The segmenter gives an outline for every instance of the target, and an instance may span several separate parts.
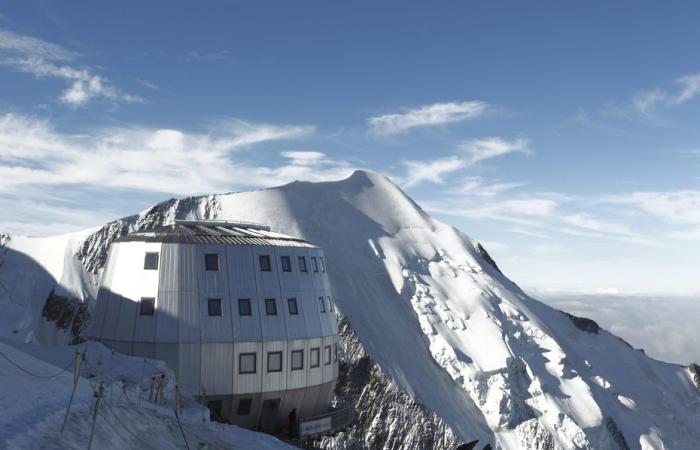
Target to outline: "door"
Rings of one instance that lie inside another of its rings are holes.
[[[263,401],[259,429],[261,431],[269,434],[273,434],[277,431],[276,426],[280,403],[280,399],[267,399]]]

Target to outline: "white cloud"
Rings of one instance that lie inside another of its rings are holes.
[[[700,93],[700,73],[686,75],[678,78],[675,81],[677,88],[672,91],[656,88],[642,91],[634,95],[632,99],[632,105],[637,112],[644,115],[650,115],[660,106],[673,106],[681,104],[696,98]]]
[[[74,60],[78,55],[57,45],[29,36],[21,35],[5,30],[0,30],[0,64],[11,67],[21,72],[28,73],[38,78],[56,78],[64,80],[68,85],[59,98],[62,103],[75,107],[83,107],[93,99],[100,98],[116,102],[140,102],[144,100],[139,97],[125,93],[104,77],[86,68],[77,68],[66,63]]]
[[[520,152],[527,153],[531,150],[528,149],[529,142],[524,139],[506,140],[499,137],[482,138],[474,139],[459,146],[466,151],[470,156],[469,164],[474,164],[485,160],[515,152]]]
[[[281,152],[282,156],[291,160],[294,164],[304,165],[317,164],[323,161],[325,157],[324,153],[316,151],[285,151]]]
[[[411,187],[426,181],[436,184],[444,184],[444,175],[466,167],[466,161],[462,158],[452,156],[444,158],[428,161],[406,161],[402,163],[405,167],[406,174],[402,177],[398,178],[399,183],[406,187]]]
[[[368,119],[369,125],[372,131],[378,134],[397,134],[416,127],[432,126],[469,120],[482,116],[487,111],[489,104],[479,101],[466,101],[460,102],[436,103],[409,110],[399,113],[376,116]]]
[[[239,150],[251,145],[271,141],[297,139],[311,134],[315,128],[308,126],[282,126],[267,124],[254,124],[238,120],[220,122],[220,126],[204,134],[190,133],[175,129],[121,128],[100,129],[86,135],[72,135],[58,132],[49,121],[14,114],[0,115],[0,194],[19,195],[31,188],[48,193],[57,187],[83,187],[132,190],[181,194],[223,191],[240,186],[269,186],[292,180],[296,177],[320,178],[351,173],[348,163],[341,161],[326,161],[320,169],[295,162],[274,167],[260,167],[241,158],[233,159]]]
[[[462,194],[470,194],[488,197],[493,197],[516,188],[524,186],[524,183],[496,181],[486,181],[480,177],[467,177],[458,184],[455,193]]]

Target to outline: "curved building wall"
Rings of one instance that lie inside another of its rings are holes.
[[[298,418],[327,410],[338,373],[337,353],[337,323],[322,250],[317,247],[171,243],[128,241],[112,243],[104,271],[89,336],[102,342],[119,352],[164,360],[175,370],[180,384],[192,393],[206,392],[205,401],[212,401],[223,417],[243,426],[271,431],[285,421],[290,410],[296,407]],[[144,269],[146,253],[158,253],[158,269]],[[218,270],[206,270],[205,259],[207,254],[218,254]],[[221,315],[209,315],[210,299],[220,299]],[[141,302],[154,299],[153,315],[143,314]],[[250,315],[243,314],[239,309],[239,298],[250,305]],[[261,270],[261,257],[269,256],[270,271]],[[282,271],[282,257],[289,257],[291,271]],[[268,357],[273,366],[281,355],[281,367],[268,367]],[[292,369],[292,355],[297,363],[301,360],[301,368]],[[290,307],[288,299],[295,299],[297,314]],[[306,262],[307,272],[302,271],[300,257]],[[250,366],[252,353],[255,360],[254,372]]]

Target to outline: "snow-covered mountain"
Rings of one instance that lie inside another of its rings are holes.
[[[323,441],[324,448],[451,448],[458,443],[477,440],[506,449],[641,449],[695,449],[700,441],[700,375],[696,366],[687,367],[655,361],[599,327],[595,322],[565,314],[534,300],[504,276],[482,246],[458,230],[434,220],[384,176],[359,170],[346,180],[323,183],[295,182],[278,188],[165,201],[141,213],[83,232],[52,238],[4,237],[0,273],[0,305],[6,313],[0,320],[0,336],[45,344],[68,343],[84,328],[91,302],[109,243],[121,234],[182,218],[230,219],[269,223],[273,231],[302,236],[324,247],[337,306],[344,319],[345,378],[338,392],[361,403],[359,424],[348,432]]]

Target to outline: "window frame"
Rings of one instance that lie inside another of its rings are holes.
[[[323,296],[319,296],[318,298],[319,304],[320,313],[326,313],[326,310],[324,298]]]
[[[321,272],[325,273],[326,272],[326,268],[325,264],[324,257],[319,257],[320,266],[321,270]]]
[[[208,312],[208,316],[211,317],[223,317],[223,302],[221,298],[208,298],[207,300]],[[212,314],[212,302],[218,302],[218,310],[219,314]]]
[[[293,272],[292,271],[292,266],[290,256],[286,255],[282,255],[281,257],[280,255],[280,262],[282,270],[282,272],[289,273]]]
[[[151,316],[151,317],[155,315],[156,305],[156,297],[141,297],[139,300],[139,316]],[[144,305],[150,303],[150,312],[144,312]],[[149,301],[147,303],[143,301]]]
[[[306,261],[306,257],[304,256],[298,256],[298,262],[300,270],[300,272],[308,273],[308,267]]]
[[[265,301],[265,307],[266,315],[269,316],[277,316],[278,314],[276,300],[276,298],[266,298]],[[273,305],[274,307],[274,312],[271,313],[269,307],[268,309],[268,305]]]
[[[146,270],[158,270],[159,268],[159,264],[160,260],[159,256],[159,252],[146,252],[144,258],[144,265],[143,269]],[[148,260],[149,256],[155,256],[155,267],[152,267],[148,265]]]
[[[339,344],[335,343],[333,345],[333,362],[338,362],[338,345]]]
[[[330,312],[334,312],[334,305],[332,299],[330,295],[328,295],[327,298],[328,303]]]
[[[310,359],[309,363],[311,368],[315,368],[320,367],[321,363],[320,352],[320,347],[315,347],[310,349],[310,353],[309,355]],[[315,352],[316,358],[316,364],[314,364],[313,358],[314,354]]]
[[[239,298],[238,301],[238,309],[239,317],[252,317],[252,311],[253,313],[252,306],[252,300],[249,298]],[[243,314],[241,308],[242,303],[247,303],[248,307],[248,312],[247,314]]]
[[[319,272],[319,268],[317,258],[314,256],[311,257],[312,268],[314,273],[318,273]]]
[[[220,271],[220,261],[219,254],[217,253],[205,253],[205,271],[212,272],[216,272]],[[216,265],[215,263],[216,268],[211,268],[210,264],[212,255],[216,258]]]
[[[296,350],[291,350],[290,357],[290,370],[294,371],[299,370],[303,370],[304,368],[304,350],[302,349],[294,349]],[[299,367],[295,367],[294,364],[294,355],[296,354],[300,354],[301,356],[300,361],[301,365]]]
[[[294,298],[287,298],[288,308],[288,312],[290,316],[295,315],[299,315],[298,303],[296,297],[292,297]],[[294,306],[294,310],[292,313],[292,304]]]
[[[239,360],[238,362],[239,374],[257,374],[257,352],[243,352],[239,354]],[[243,371],[243,363],[242,365],[243,358],[249,356],[253,356],[253,371]]]
[[[328,345],[324,346],[324,366],[326,365],[330,365],[332,361],[331,352],[331,345]]]
[[[259,257],[259,263],[260,271],[263,272],[272,272],[272,263],[270,255],[265,254],[265,255],[260,254],[262,255],[258,255]],[[267,261],[266,262],[264,266],[263,261]]]
[[[267,353],[266,368],[266,372],[269,373],[278,373],[283,371],[283,352],[281,351],[270,351],[268,352]],[[273,356],[279,356],[279,369],[275,370],[271,370],[270,367],[270,358]]]
[[[236,415],[239,416],[243,416],[250,415],[252,409],[253,399],[251,398],[241,398],[238,403],[236,411]],[[240,407],[245,404],[245,408]]]

